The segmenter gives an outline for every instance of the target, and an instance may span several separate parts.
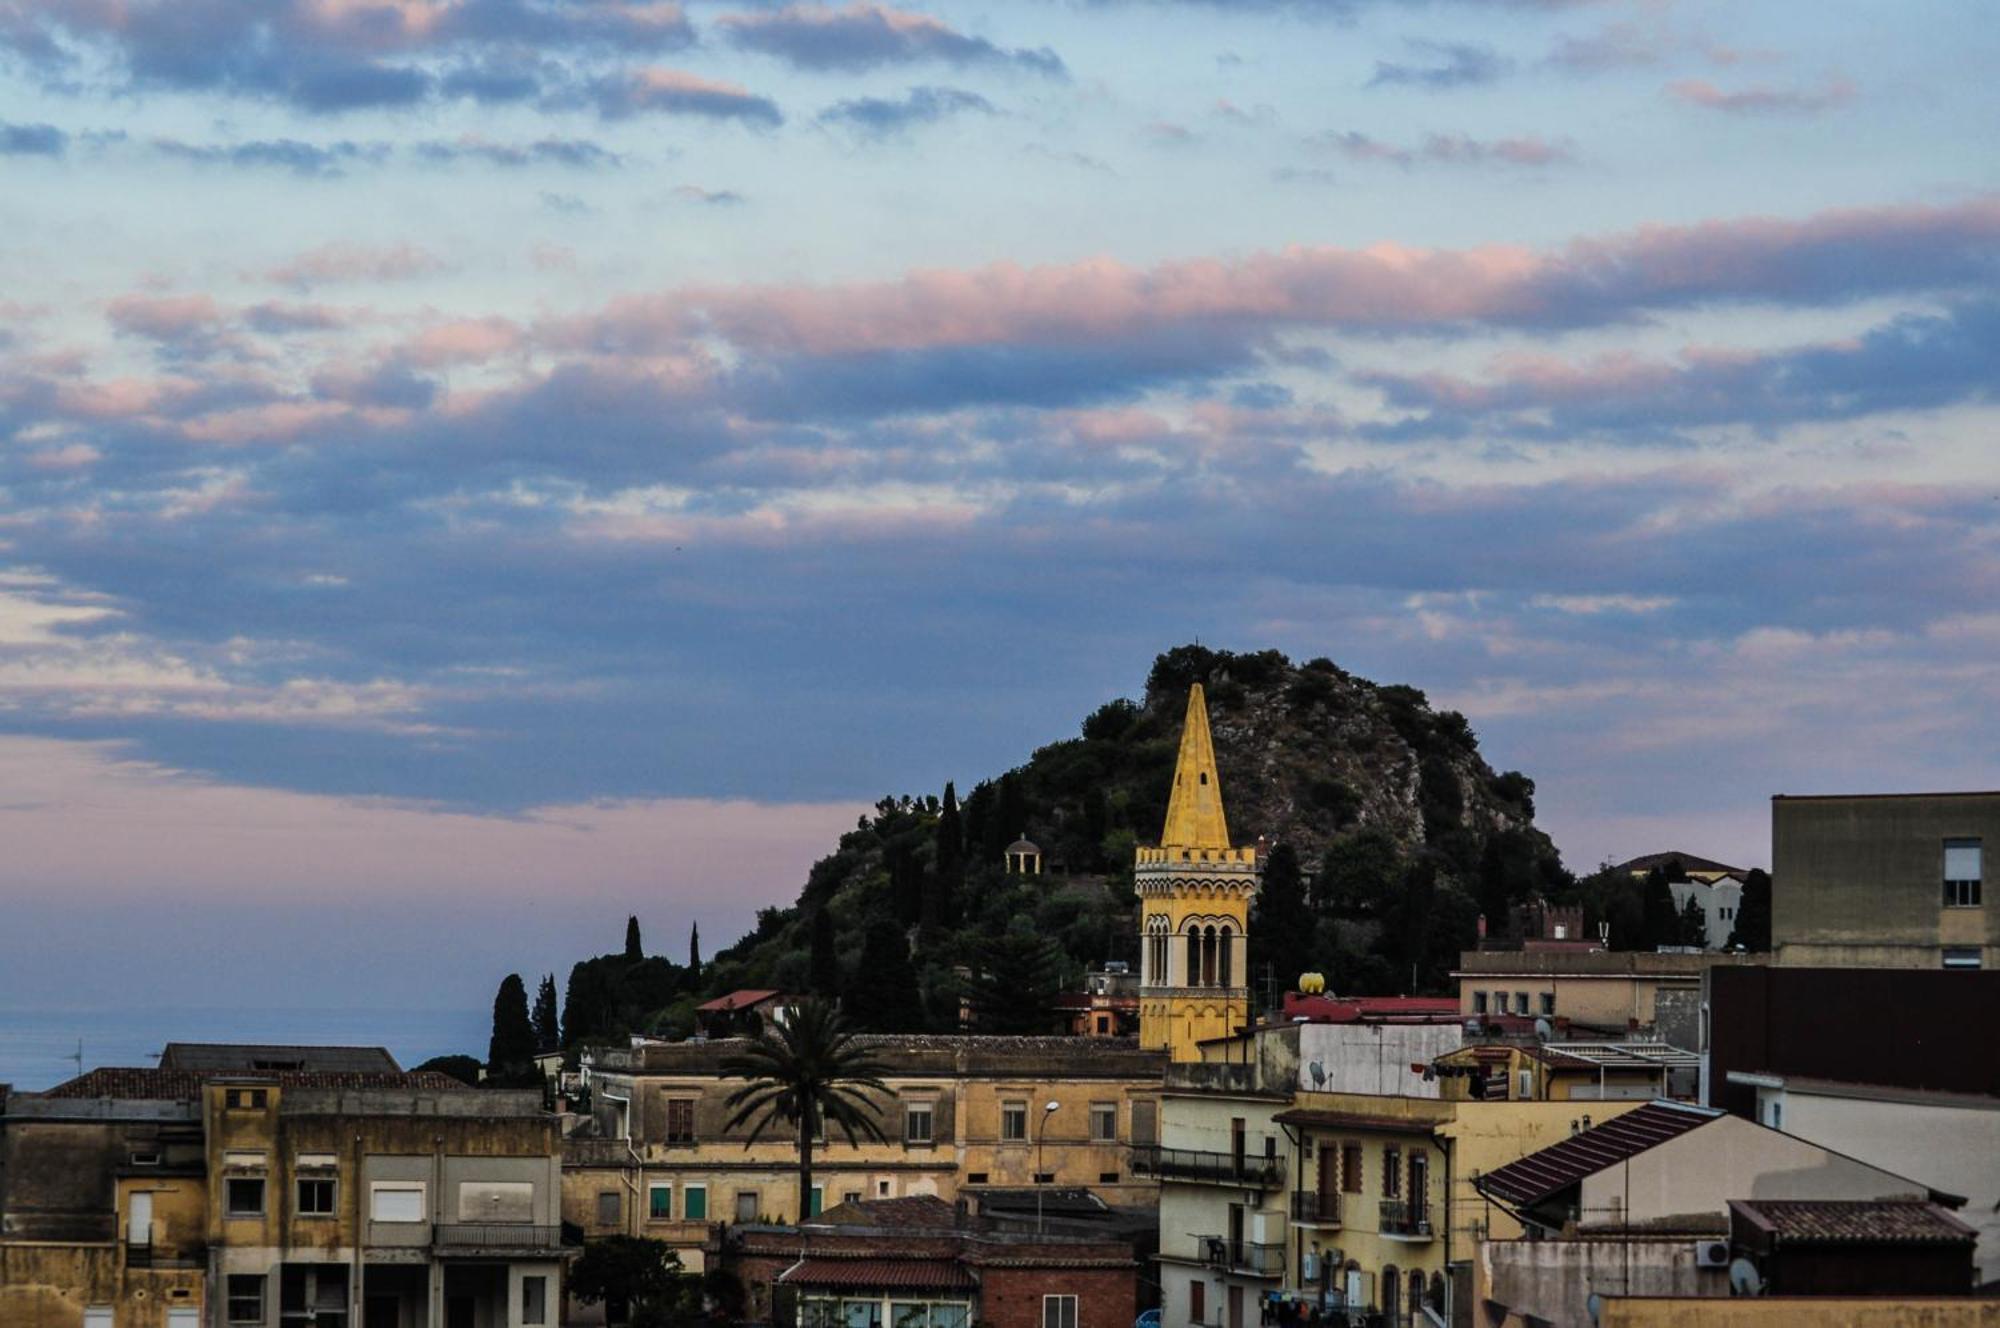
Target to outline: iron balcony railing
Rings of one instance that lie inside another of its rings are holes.
[[[1303,1191],[1292,1194],[1291,1217],[1295,1222],[1323,1226],[1338,1226],[1341,1222],[1341,1197],[1339,1193],[1321,1193],[1309,1191]]]
[[[1192,1180],[1270,1188],[1276,1188],[1283,1182],[1284,1158],[1277,1153],[1249,1152],[1240,1155],[1228,1152],[1172,1148],[1154,1144],[1131,1146],[1131,1170],[1134,1175],[1175,1180]]]
[[[1196,1243],[1203,1263],[1217,1270],[1263,1277],[1280,1277],[1286,1267],[1286,1247],[1282,1244],[1267,1244],[1231,1239],[1226,1236],[1196,1236]]]
[[[1416,1238],[1429,1238],[1433,1234],[1427,1205],[1401,1199],[1381,1200],[1379,1230],[1385,1234]]]
[[[440,1223],[435,1226],[435,1244],[442,1250],[474,1251],[504,1249],[556,1250],[561,1246],[561,1229],[559,1225],[539,1225],[512,1223]]]

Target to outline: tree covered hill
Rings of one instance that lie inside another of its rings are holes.
[[[1297,665],[1276,651],[1237,654],[1189,644],[1157,657],[1141,700],[1113,700],[1084,719],[1078,736],[1040,748],[1020,767],[957,792],[886,798],[813,867],[794,907],[761,911],[755,930],[697,970],[616,954],[579,964],[568,986],[586,997],[577,1018],[565,1018],[565,1042],[637,1029],[689,1032],[697,999],[746,986],[839,996],[862,1026],[883,1032],[955,1029],[966,1005],[986,1030],[1042,1031],[1047,1019],[1041,998],[1094,963],[1138,958],[1131,869],[1134,846],[1159,836],[1190,683],[1204,683],[1232,838],[1266,846],[1266,884],[1251,931],[1252,966],[1261,986],[1267,965],[1281,990],[1305,967],[1323,970],[1341,991],[1441,990],[1458,951],[1472,944],[1480,912],[1499,929],[1512,903],[1534,892],[1567,897],[1575,888],[1548,837],[1533,826],[1533,781],[1489,768],[1463,715],[1432,709],[1421,690],[1363,680],[1320,658]],[[1023,834],[1042,848],[1046,869],[1039,877],[1004,873],[1005,846]]]

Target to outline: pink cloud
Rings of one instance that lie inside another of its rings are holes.
[[[222,325],[225,316],[214,300],[205,294],[177,296],[126,295],[115,298],[107,305],[107,314],[114,327],[123,332],[165,342],[180,340],[192,335],[212,332]]]
[[[410,341],[404,349],[404,357],[421,367],[438,367],[456,364],[482,362],[520,350],[524,341],[523,329],[509,320],[497,316],[455,320],[426,329]]]
[[[1853,99],[1857,89],[1851,81],[1837,76],[1818,89],[1791,89],[1766,86],[1752,86],[1728,92],[1703,79],[1688,79],[1669,84],[1665,90],[1668,96],[1688,104],[1732,114],[1752,114],[1815,113],[1844,106]]]
[[[335,241],[305,252],[265,272],[266,280],[302,288],[331,283],[362,281],[380,282],[406,280],[442,271],[447,266],[442,259],[424,248],[406,243],[380,248]]]

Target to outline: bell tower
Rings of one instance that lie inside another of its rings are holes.
[[[1247,913],[1260,881],[1255,848],[1237,848],[1230,843],[1202,685],[1191,687],[1165,823],[1159,847],[1138,847],[1135,860],[1135,890],[1140,902],[1141,948],[1140,1041],[1143,1048],[1167,1050],[1174,1061],[1200,1060],[1199,1041],[1235,1033],[1247,1026],[1249,1010]]]

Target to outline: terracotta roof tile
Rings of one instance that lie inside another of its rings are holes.
[[[817,1254],[804,1257],[780,1275],[777,1281],[788,1286],[832,1287],[862,1289],[903,1289],[972,1290],[978,1285],[972,1273],[959,1262],[951,1259],[905,1259],[874,1257],[841,1257]]]
[[[1656,1100],[1477,1178],[1475,1188],[1508,1205],[1521,1206],[1539,1202],[1599,1172],[1720,1117],[1721,1111]]]
[[[68,1099],[95,1098],[184,1101],[198,1100],[202,1084],[211,1079],[240,1080],[249,1084],[266,1083],[281,1087],[317,1089],[415,1089],[471,1091],[464,1083],[436,1071],[384,1072],[340,1071],[303,1072],[207,1073],[151,1067],[98,1067],[52,1088],[43,1096]]]
[[[1842,1244],[1915,1243],[1974,1244],[1977,1231],[1936,1205],[1928,1202],[1882,1201],[1732,1200],[1729,1204],[1732,1214],[1770,1235],[1774,1244]]]

